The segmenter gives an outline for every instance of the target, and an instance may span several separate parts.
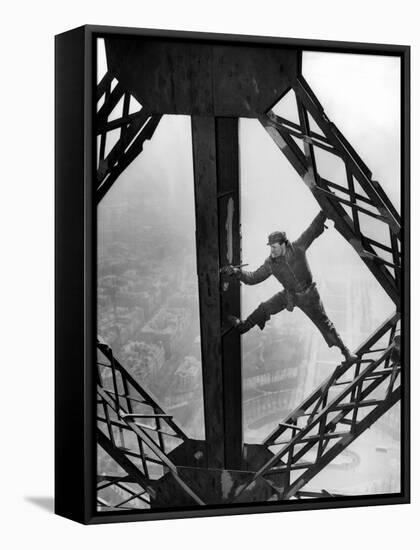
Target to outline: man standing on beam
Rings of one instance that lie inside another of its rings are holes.
[[[299,307],[312,321],[320,331],[329,347],[336,346],[340,349],[346,361],[353,362],[358,359],[345,345],[326,313],[310,269],[306,256],[306,251],[315,239],[321,235],[325,228],[326,215],[321,211],[298,239],[293,242],[288,241],[285,231],[275,231],[269,235],[267,244],[271,249],[270,255],[258,269],[252,272],[230,265],[222,268],[221,273],[225,275],[234,277],[247,285],[259,284],[273,274],[285,289],[277,293],[268,300],[262,303],[243,321],[233,316],[228,317],[231,324],[242,334],[247,332],[257,324],[262,331],[271,316],[280,312],[285,309],[291,312],[295,307]]]

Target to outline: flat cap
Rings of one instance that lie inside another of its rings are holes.
[[[275,243],[283,244],[283,243],[287,241],[287,237],[285,232],[281,231],[274,231],[276,232],[272,232],[268,237],[268,240],[267,245],[271,245]]]

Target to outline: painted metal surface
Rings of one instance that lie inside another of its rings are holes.
[[[181,114],[207,116],[254,117],[267,111],[290,87],[290,81],[298,74],[298,54],[296,50],[264,47],[253,48],[237,45],[213,44],[196,42],[140,40],[132,41],[121,38],[106,38],[107,59],[110,69],[127,90],[151,113]]]

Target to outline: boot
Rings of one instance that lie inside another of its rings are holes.
[[[331,332],[332,338],[329,345],[333,345],[338,347],[343,355],[345,360],[344,363],[348,362],[352,363],[357,361],[358,357],[350,351],[344,343],[334,326],[331,326]]]
[[[358,358],[357,355],[353,354],[344,344],[343,347],[340,347],[342,353],[345,359],[345,362],[353,363],[357,361]]]

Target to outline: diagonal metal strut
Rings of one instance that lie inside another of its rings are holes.
[[[260,122],[310,190],[321,207],[329,218],[333,220],[337,230],[352,246],[399,309],[401,290],[401,256],[400,252],[401,220],[399,215],[379,183],[372,179],[372,173],[338,129],[328,118],[322,106],[302,75],[299,75],[291,88],[295,94],[299,117],[299,125],[276,115],[271,110],[259,117]],[[347,186],[340,185],[321,176],[316,165],[316,149],[321,149],[342,159],[346,172]],[[385,227],[387,237],[383,240],[376,240],[368,236],[360,218],[361,214]],[[312,131],[310,127],[309,114],[324,134]],[[359,184],[365,195],[355,192],[355,181]],[[295,139],[303,141],[303,153]],[[380,254],[377,249],[386,253],[387,258]]]

